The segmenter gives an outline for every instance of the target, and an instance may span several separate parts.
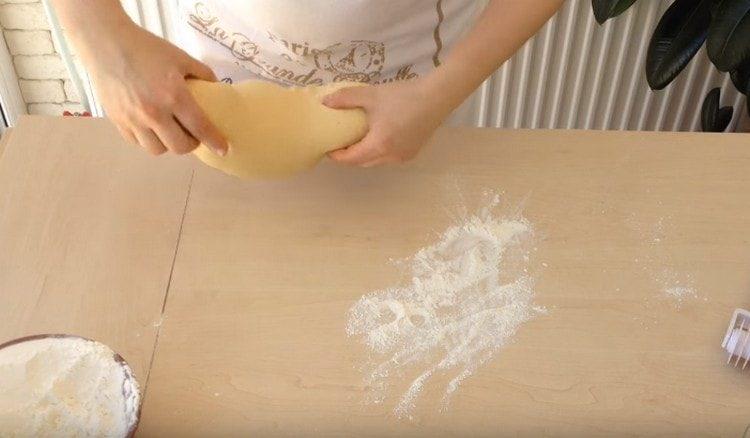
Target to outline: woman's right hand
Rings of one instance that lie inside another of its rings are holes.
[[[126,140],[139,145],[156,156],[168,151],[178,154],[188,153],[202,143],[219,155],[226,155],[228,148],[227,141],[210,121],[191,94],[187,86],[187,77],[212,81],[217,80],[210,68],[167,41],[141,28],[128,19],[109,29],[95,41],[87,41],[81,55],[90,73],[104,109]]]

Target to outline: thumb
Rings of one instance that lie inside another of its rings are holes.
[[[324,97],[322,103],[326,106],[333,109],[345,109],[365,107],[371,92],[372,91],[369,86],[355,86],[351,87],[343,88]]]
[[[200,79],[212,82],[216,82],[218,80],[216,76],[209,66],[187,55],[187,63],[184,71],[185,75],[193,78]]]

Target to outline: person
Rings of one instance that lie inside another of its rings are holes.
[[[230,147],[190,95],[185,79],[234,82],[250,79],[270,80],[287,86],[320,85],[336,81],[360,81],[374,86],[345,88],[325,97],[323,104],[335,109],[362,108],[367,114],[369,131],[361,141],[328,154],[336,162],[365,167],[408,160],[414,157],[439,125],[486,79],[551,17],[564,0],[177,0],[176,27],[181,48],[133,24],[117,0],[52,0],[54,9],[70,41],[91,76],[103,107],[124,138],[156,155],[169,151],[179,154],[191,152],[201,141],[219,155],[225,155]]]

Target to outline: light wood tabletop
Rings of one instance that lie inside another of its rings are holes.
[[[337,167],[327,162],[307,174],[278,182],[241,181],[195,163],[188,157],[152,158],[121,143],[105,121],[26,118],[15,130],[0,163],[0,340],[40,332],[74,332],[106,342],[130,360],[146,393],[138,436],[604,436],[609,435],[742,436],[750,422],[750,373],[728,367],[720,343],[733,309],[750,306],[750,135],[719,134],[441,129],[416,161],[405,166],[362,170]],[[368,404],[362,368],[372,353],[345,332],[348,310],[363,294],[402,283],[404,274],[389,260],[407,257],[435,240],[463,208],[474,209],[486,191],[499,192],[505,201],[499,212],[520,210],[534,228],[534,247],[526,269],[535,280],[535,302],[548,311],[520,327],[512,342],[462,384],[445,410],[439,405],[446,379],[432,381],[417,399],[413,419],[396,419],[392,409],[420,366],[405,369],[382,404]],[[664,294],[665,287],[680,284],[696,292],[679,302]]]
[[[147,376],[165,295],[173,261],[192,171],[188,162],[176,160],[154,160],[120,140],[113,126],[103,121],[54,118],[24,117],[13,131],[0,162],[0,342],[31,334],[54,333],[74,334],[102,341],[124,356],[139,377]]]

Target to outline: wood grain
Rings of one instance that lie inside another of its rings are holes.
[[[282,182],[242,182],[206,168],[196,170],[146,398],[140,436],[507,436],[601,436],[605,435],[740,436],[750,422],[750,376],[725,366],[720,341],[733,308],[750,305],[750,135],[733,135],[444,129],[416,162],[401,168],[359,170],[323,165],[311,173]],[[399,396],[418,369],[405,370],[382,405],[365,405],[367,392],[360,370],[369,353],[344,331],[348,309],[361,295],[404,280],[388,259],[406,257],[430,242],[460,214],[462,205],[472,210],[487,189],[503,193],[506,213],[520,208],[536,229],[536,248],[527,267],[536,280],[537,301],[550,312],[522,326],[513,342],[463,384],[444,413],[439,410],[445,375],[430,383],[418,400],[414,420],[398,420],[390,414]],[[678,303],[666,298],[663,289],[676,281],[695,288],[699,297]]]
[[[0,330],[0,342],[22,336],[41,333],[59,333],[74,334],[102,341],[118,352],[129,362],[142,385],[145,381],[154,345],[155,337],[169,278],[192,170],[185,160],[170,158],[156,160],[134,147],[123,143],[112,126],[106,120],[36,117],[23,117],[13,133],[0,162]]]

